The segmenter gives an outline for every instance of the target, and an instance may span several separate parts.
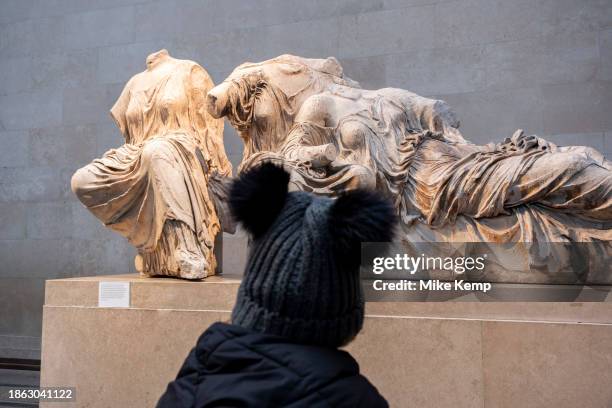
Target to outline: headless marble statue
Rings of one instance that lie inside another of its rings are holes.
[[[205,70],[195,62],[172,58],[165,49],[147,56],[146,70],[130,79],[110,112],[125,140],[125,144],[109,151],[75,173],[72,179],[72,189],[84,205],[109,228],[119,233],[138,249],[136,267],[144,276],[167,275],[190,279],[200,279],[214,273],[217,263],[213,250],[216,236],[221,230],[221,224],[231,231],[232,226],[224,205],[224,180],[231,176],[232,169],[224,150],[222,138],[223,122],[210,116],[205,109],[206,92],[215,85]]]
[[[242,137],[245,147],[239,172],[263,161],[281,162],[291,170],[293,188],[331,196],[356,187],[372,188],[394,200],[401,222],[400,238],[413,254],[418,256],[433,243],[471,242],[496,244],[519,243],[538,243],[513,259],[526,261],[509,274],[490,274],[483,278],[505,282],[611,283],[612,277],[605,262],[612,254],[612,166],[598,151],[583,146],[559,147],[540,138],[519,131],[501,143],[479,146],[466,141],[458,129],[459,121],[446,102],[425,98],[402,89],[362,90],[358,84],[344,76],[340,64],[334,58],[312,59],[285,55],[260,63],[246,63],[236,68],[228,78],[208,93],[208,110],[214,118],[226,116]],[[575,257],[561,243],[594,243],[585,259],[600,272],[587,276],[573,276]]]

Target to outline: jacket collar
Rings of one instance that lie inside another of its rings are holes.
[[[359,365],[350,354],[345,351],[332,348],[302,344],[279,336],[263,333],[259,333],[240,326],[221,322],[217,322],[211,325],[201,336],[196,347],[196,352],[199,360],[203,362],[213,355],[217,363],[236,365],[236,360],[252,354],[258,355],[263,359],[276,362],[280,366],[289,368],[302,376],[335,377],[355,376],[359,374]]]

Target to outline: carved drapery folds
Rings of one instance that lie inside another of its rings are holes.
[[[110,112],[125,139],[126,144],[106,152],[103,156],[77,171],[72,179],[72,189],[84,205],[109,228],[119,233],[138,249],[137,268],[141,273],[149,276],[166,275],[198,280],[214,273],[217,262],[214,253],[214,242],[223,222],[225,229],[233,228],[224,205],[225,180],[231,176],[231,165],[226,156],[222,142],[223,122],[210,116],[205,107],[207,91],[213,87],[212,81],[204,69],[194,62],[172,58],[165,49],[147,57],[147,69],[131,78]]]
[[[479,146],[465,140],[458,129],[459,121],[446,102],[425,98],[402,89],[365,90],[343,75],[341,66],[335,58],[313,59],[285,55],[260,63],[248,63],[237,67],[227,79],[208,93],[208,110],[215,117],[226,116],[239,132],[246,145],[239,171],[265,161],[279,162],[291,169],[293,188],[331,196],[356,187],[374,188],[394,201],[402,221],[401,240],[412,254],[419,255],[425,246],[437,242],[475,242],[495,244],[521,243],[523,262],[515,272],[493,268],[487,279],[508,282],[554,282],[573,283],[580,280],[595,283],[612,282],[608,268],[592,268],[608,272],[579,277],[572,275],[571,254],[563,243],[592,243],[595,256],[589,262],[604,262],[612,253],[609,243],[612,239],[612,166],[599,152],[587,147],[559,147],[538,137],[526,135],[520,130],[502,143]]]

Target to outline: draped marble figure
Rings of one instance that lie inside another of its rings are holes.
[[[612,254],[609,243],[612,238],[612,166],[598,151],[587,147],[559,147],[539,137],[527,135],[520,130],[502,142],[479,147],[463,138],[456,115],[445,102],[423,97],[402,89],[365,90],[346,76],[336,58],[311,59],[285,55],[259,63],[245,63],[236,68],[227,79],[208,93],[208,110],[214,118],[226,117],[244,141],[244,152],[239,172],[263,161],[281,162],[292,170],[292,188],[333,196],[345,190],[359,187],[374,188],[393,200],[402,222],[401,241],[416,254],[436,242],[539,243],[537,247],[526,248],[523,264],[512,274],[488,275],[489,280],[520,282],[567,282],[567,273],[571,273],[572,252],[554,244],[580,242],[605,243],[596,247],[593,262],[605,262]],[[597,283],[612,281],[607,267],[603,275],[589,276],[586,280]]]
[[[223,121],[210,117],[205,108],[206,92],[214,86],[207,72],[195,62],[172,58],[165,49],[147,56],[146,69],[129,80],[110,112],[125,140],[122,146],[108,151],[100,158],[77,171],[72,178],[72,188],[82,203],[109,228],[127,238],[137,249],[136,266],[141,273],[147,275],[168,275],[191,279],[199,279],[214,273],[217,262],[213,251],[215,239],[222,225],[231,230],[232,226],[224,206],[224,180],[231,176],[232,169],[225,153],[222,139]]]

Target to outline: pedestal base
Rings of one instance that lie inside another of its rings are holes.
[[[416,406],[421,407],[609,407],[612,400],[612,303],[409,303],[368,303],[364,330],[348,348],[360,364],[362,371],[394,407]],[[212,277],[202,282],[188,282],[172,279],[141,278],[135,275],[47,280],[43,330],[41,386],[76,386],[76,402],[62,406],[85,407],[153,407],[169,381],[173,379],[187,354],[199,336],[213,321],[228,321],[240,279],[228,277]],[[130,282],[130,308],[98,308],[98,286],[100,281]],[[54,402],[41,405],[55,408]]]

